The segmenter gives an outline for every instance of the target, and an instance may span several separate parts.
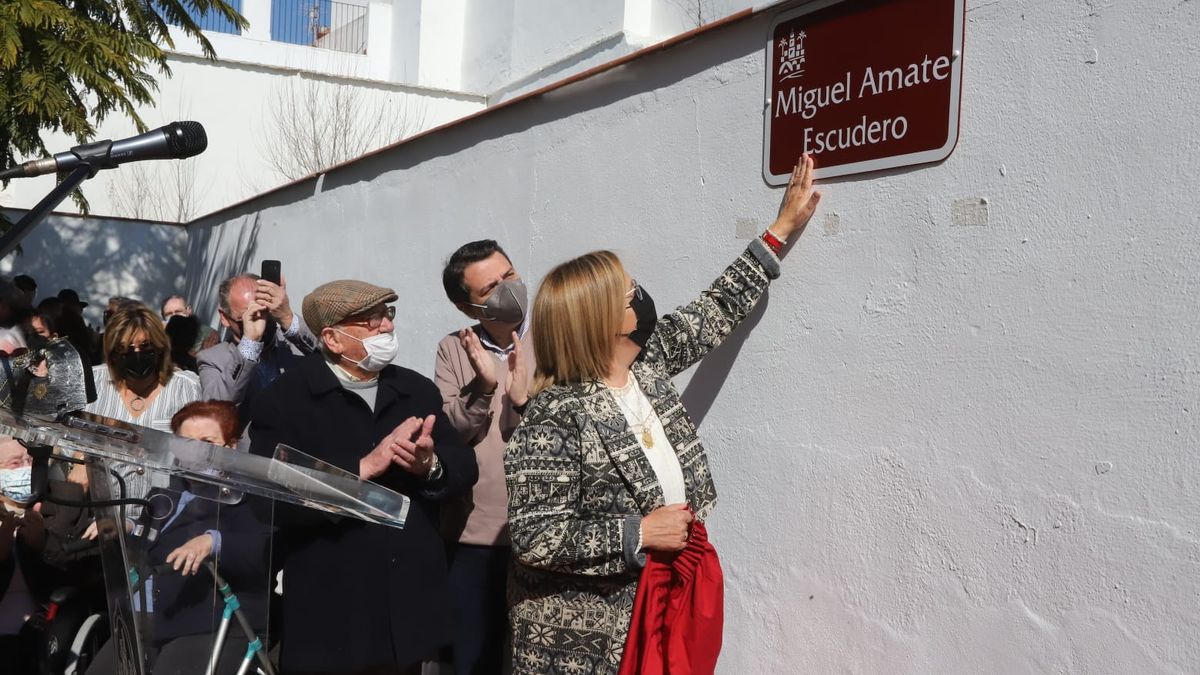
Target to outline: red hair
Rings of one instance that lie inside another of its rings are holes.
[[[184,422],[190,419],[197,418],[213,419],[217,423],[226,444],[231,446],[235,444],[239,437],[239,421],[237,407],[229,401],[213,400],[206,401],[195,401],[184,406],[172,417],[170,425],[173,433],[178,434]]]

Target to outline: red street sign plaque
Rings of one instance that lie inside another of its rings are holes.
[[[767,47],[767,103],[764,124],[764,177],[770,185],[785,185],[799,156],[806,151],[814,157],[819,179],[943,160],[951,154],[958,138],[965,0],[820,0],[780,15],[772,26]]]

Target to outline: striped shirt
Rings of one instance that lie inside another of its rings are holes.
[[[170,433],[170,420],[178,410],[187,404],[202,399],[199,378],[195,373],[177,370],[156,397],[137,419],[124,404],[121,393],[112,382],[106,364],[93,367],[97,398],[85,408],[87,412]],[[136,465],[120,464],[114,468],[126,483],[126,497],[143,498],[152,486],[149,474]],[[164,487],[169,477],[163,473],[155,482],[155,487],[161,481]],[[118,485],[112,484],[112,497],[118,497]],[[136,514],[130,510],[129,515],[136,518]]]

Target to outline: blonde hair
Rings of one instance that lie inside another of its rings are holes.
[[[112,383],[118,386],[124,383],[127,375],[120,363],[118,353],[124,350],[132,336],[140,330],[145,333],[147,341],[158,351],[162,360],[158,374],[158,380],[161,385],[166,385],[171,378],[174,369],[170,356],[170,342],[165,332],[163,321],[154,311],[139,303],[122,307],[109,320],[105,327],[103,352]]]
[[[558,265],[545,276],[534,300],[531,329],[535,357],[537,364],[532,390],[535,394],[552,385],[573,383],[602,378],[610,365],[616,337],[620,331],[624,308],[625,272],[617,256],[609,251],[595,251]]]

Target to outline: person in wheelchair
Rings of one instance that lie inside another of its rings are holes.
[[[153,615],[152,628],[144,645],[148,649],[154,675],[202,673],[209,660],[224,607],[211,575],[201,567],[210,559],[236,593],[251,626],[262,636],[267,626],[270,528],[249,497],[234,506],[195,496],[186,480],[174,476],[168,489],[152,489],[147,496],[152,508],[144,509],[139,527],[158,531],[146,551],[145,571],[151,573],[140,592],[135,592],[135,609],[144,602],[144,610]],[[196,401],[181,408],[171,419],[171,431],[181,436],[232,448],[239,438],[237,408],[227,401]],[[237,673],[250,643],[234,623],[222,646],[217,673]],[[104,675],[115,672],[115,652],[109,642],[100,651],[86,675]]]
[[[84,487],[67,477],[61,466],[52,465],[48,477],[48,500],[34,503],[31,459],[22,444],[9,437],[0,437],[0,663],[15,673],[60,673],[77,661],[89,635],[103,629],[106,603],[102,573],[96,550],[82,549],[75,545],[92,518],[90,510],[77,505],[85,499]],[[86,621],[95,614],[97,620]]]

